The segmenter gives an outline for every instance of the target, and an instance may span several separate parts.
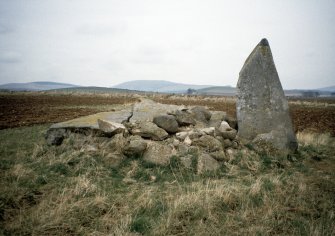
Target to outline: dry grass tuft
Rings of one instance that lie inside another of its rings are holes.
[[[334,140],[329,133],[322,133],[324,134],[305,132],[298,132],[297,135],[298,142],[303,145],[323,146],[327,146],[330,145],[334,147],[335,147],[335,143]]]

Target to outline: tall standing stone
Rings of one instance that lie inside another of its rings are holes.
[[[295,134],[293,130],[292,123],[289,113],[288,103],[285,97],[273,59],[269,44],[266,39],[262,39],[249,56],[240,72],[237,87],[237,107],[238,135],[242,140],[254,142],[256,144],[264,144],[277,151],[289,152],[297,150],[297,142]]]

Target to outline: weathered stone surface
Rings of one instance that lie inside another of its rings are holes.
[[[206,171],[214,171],[220,168],[220,163],[216,160],[212,158],[209,154],[203,153],[198,157],[197,170],[198,174],[201,174],[205,172]]]
[[[99,129],[105,133],[106,134],[110,136],[114,135],[118,133],[122,133],[126,131],[126,127],[122,124],[110,121],[108,121],[99,119],[97,120]]]
[[[176,133],[176,138],[181,141],[182,141],[188,136],[188,132],[184,131]]]
[[[228,139],[224,139],[223,144],[223,146],[225,149],[231,147],[233,145],[232,141]]]
[[[168,137],[168,134],[164,129],[160,128],[155,124],[151,122],[147,121],[142,121],[144,122],[139,122],[135,124],[135,128],[134,126],[130,131],[133,135],[138,135],[145,138],[149,138],[153,140],[163,140]]]
[[[184,106],[170,105],[158,103],[153,101],[149,99],[143,99],[142,97],[141,102],[137,103],[134,104],[133,109],[133,114],[131,118],[130,117],[130,122],[135,123],[133,122],[148,121],[153,121],[154,117],[162,115],[179,110],[184,109]]]
[[[188,135],[191,140],[196,139],[206,134],[200,130],[194,129],[195,130],[188,131]]]
[[[227,156],[228,161],[230,161],[234,159],[238,152],[236,149],[229,148],[225,150],[226,158]]]
[[[220,111],[212,111],[212,115],[209,121],[209,126],[212,127],[218,128],[223,120],[225,119],[227,115],[226,112]]]
[[[208,135],[213,136],[215,135],[215,127],[207,127],[209,128],[204,128],[199,131],[203,132]]]
[[[111,112],[103,112],[59,123],[53,124],[49,129],[53,131],[48,133],[47,137],[48,143],[52,143],[52,136],[48,137],[49,133],[51,135],[57,129],[63,129],[70,132],[79,132],[85,134],[92,134],[96,136],[103,136],[107,134],[99,129],[98,120],[102,120],[108,122],[112,122],[122,124],[139,121],[152,121],[155,116],[162,115],[176,110],[180,110],[184,109],[184,106],[170,105],[162,104],[146,99],[141,99],[141,102],[137,103],[133,105],[121,105],[115,108],[118,109]],[[57,138],[60,140],[63,138]],[[62,141],[57,141],[60,143]]]
[[[75,119],[59,123],[57,123],[51,126],[50,129],[60,129],[60,128],[72,130],[75,129],[87,129],[98,130],[99,126],[97,121],[98,119],[117,123],[121,123],[128,119],[131,114],[131,108],[130,106],[126,106],[122,108],[124,109],[123,110],[110,112],[103,112],[87,116],[82,117]]]
[[[224,131],[228,131],[232,129],[228,123],[229,122],[223,121],[222,121],[218,129],[219,131],[223,132]]]
[[[63,141],[66,136],[66,129],[49,129],[46,134],[46,141],[48,145],[61,145]]]
[[[283,132],[277,131],[275,130],[268,133],[259,134],[252,140],[253,146],[258,152],[264,152],[273,154],[280,153],[281,150],[283,150],[287,149],[287,144],[281,141],[287,137],[283,136]]]
[[[137,157],[142,156],[142,155],[146,149],[147,145],[147,142],[139,136],[135,135],[136,136],[130,136],[128,139],[128,141],[124,149],[124,154],[129,157],[129,156],[132,157],[136,156]]]
[[[195,139],[193,140],[192,145],[202,147],[205,151],[210,152],[219,151],[223,149],[222,146],[221,142],[213,137],[208,135],[205,135],[197,139]]]
[[[174,114],[179,125],[182,126],[195,125],[196,123],[195,119],[191,116],[193,115],[188,112],[183,110],[176,110]]]
[[[210,153],[210,156],[216,160],[219,161],[226,161],[230,160],[226,157],[226,155],[224,151],[218,151]]]
[[[192,168],[192,155],[187,155],[185,156],[181,156],[180,159],[182,165],[186,168]]]
[[[275,131],[275,137],[271,138],[266,138],[266,141],[276,149],[284,152],[297,150],[297,140],[293,131],[291,119],[289,113],[288,103],[285,97],[273,59],[270,47],[267,40],[263,39],[255,48],[246,61],[240,73],[237,88],[237,106],[238,136],[247,141],[251,141],[261,134],[266,134]]]
[[[178,130],[178,124],[174,116],[170,115],[162,115],[154,117],[153,122],[154,123],[159,127],[163,129],[169,133],[176,133]]]
[[[184,143],[186,145],[190,146],[192,143],[192,141],[188,135],[184,140],[183,144]]]
[[[233,130],[225,131],[220,132],[220,134],[224,139],[228,139],[233,140],[236,138],[237,132],[235,129],[231,129]]]
[[[169,164],[170,162],[170,158],[177,153],[176,152],[173,148],[170,147],[170,146],[159,144],[161,143],[155,142],[149,142],[147,146],[147,148],[143,155],[143,160],[149,163],[157,165],[165,166]]]
[[[211,117],[211,113],[204,107],[200,106],[196,106],[191,109],[192,114],[193,112],[193,117],[197,120],[202,122],[206,122],[205,123],[209,121]]]
[[[121,133],[119,134],[114,135],[109,143],[108,147],[112,153],[117,153],[122,154],[125,146],[127,143],[127,141],[125,137]]]

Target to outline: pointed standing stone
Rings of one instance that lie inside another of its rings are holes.
[[[248,141],[252,141],[256,144],[265,144],[266,147],[271,146],[271,150],[274,149],[281,152],[289,152],[297,150],[297,143],[295,134],[292,127],[292,122],[289,113],[288,103],[285,97],[273,59],[269,44],[266,39],[262,39],[249,56],[240,72],[237,87],[237,104],[238,136],[243,140]]]

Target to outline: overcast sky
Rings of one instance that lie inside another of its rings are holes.
[[[15,82],[48,81],[71,83],[79,85],[105,86],[109,87],[126,81],[147,79],[154,80],[166,80],[183,83],[236,86],[239,72],[245,60],[257,43],[264,37],[268,38],[283,87],[287,89],[298,88],[316,88],[335,85],[335,1],[329,0],[244,0],[200,0],[23,0],[0,0],[0,84]]]

